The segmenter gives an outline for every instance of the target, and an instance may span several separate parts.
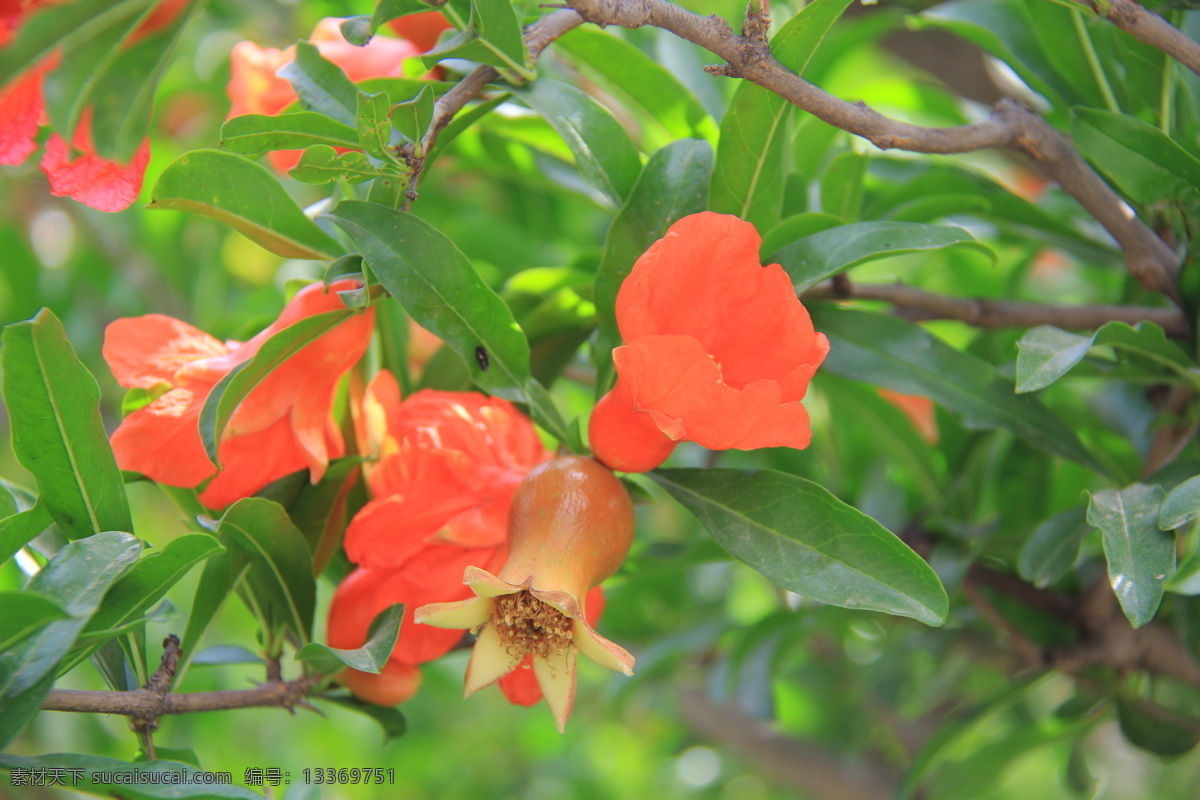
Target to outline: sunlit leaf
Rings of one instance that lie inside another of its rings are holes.
[[[1102,532],[1110,582],[1125,614],[1136,629],[1153,619],[1159,607],[1167,580],[1175,571],[1175,535],[1159,530],[1157,517],[1165,494],[1160,486],[1134,484],[1123,489],[1107,489],[1092,494],[1087,513],[1087,522]]]

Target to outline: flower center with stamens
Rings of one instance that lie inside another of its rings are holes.
[[[518,657],[528,653],[544,658],[561,651],[572,642],[573,622],[561,612],[526,591],[495,597],[493,617],[498,634],[508,653]]]

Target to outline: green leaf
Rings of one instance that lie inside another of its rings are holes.
[[[20,35],[0,49],[0,88],[31,66],[57,50],[65,56],[77,49],[86,46],[116,21],[139,14],[151,5],[153,0],[79,0],[73,3],[45,5],[22,21]]]
[[[1168,493],[1159,511],[1158,524],[1160,530],[1175,530],[1185,525],[1200,516],[1200,474],[1182,482]]]
[[[239,785],[214,785],[207,779],[197,779],[197,768],[185,763],[163,760],[133,763],[91,755],[57,754],[29,757],[0,753],[0,768],[9,770],[46,771],[60,770],[70,791],[126,800],[263,800],[263,796]],[[174,773],[181,773],[185,775],[182,783],[174,783]],[[104,782],[103,777],[116,778],[117,782]],[[74,775],[80,776],[79,784],[72,783]]]
[[[318,144],[351,149],[360,147],[358,134],[355,129],[319,113],[304,111],[273,116],[252,114],[235,117],[223,123],[220,133],[220,148],[244,155],[257,155],[268,151],[306,148]]]
[[[390,149],[390,143],[392,128],[389,118],[390,100],[386,92],[370,94],[362,91],[356,91],[356,110],[357,132],[362,148],[372,156],[385,162],[395,162],[395,157]]]
[[[693,513],[728,552],[785,589],[831,605],[874,610],[909,617],[930,625],[942,625],[948,612],[948,599],[940,581],[925,561],[879,523],[837,499],[820,485],[793,475],[765,470],[744,472],[725,469],[661,469],[650,473],[650,477]]]
[[[760,259],[765,263],[771,263],[777,251],[789,244],[813,235],[835,228],[844,226],[845,222],[841,218],[822,212],[803,212],[784,219],[764,234],[760,248]]]
[[[1081,509],[1070,509],[1047,519],[1037,526],[1020,550],[1018,558],[1018,572],[1022,578],[1040,588],[1044,588],[1056,582],[1070,571],[1078,558],[1081,541],[1090,529],[1086,523]]]
[[[327,145],[313,145],[304,150],[298,163],[288,172],[292,177],[302,182],[312,184],[322,184],[343,180],[352,183],[360,183],[364,181],[381,177],[403,180],[396,173],[380,169],[371,164],[365,153],[355,150],[339,154],[334,148]]]
[[[1003,428],[1017,434],[1039,449],[1074,460],[1098,472],[1104,472],[1067,425],[1033,397],[1014,395],[1011,385],[1001,379],[994,366],[929,334],[922,327],[884,314],[837,308],[827,304],[814,304],[810,310],[816,329],[831,338],[830,353],[821,368],[838,375],[875,384],[900,392],[925,396],[960,416],[967,427],[978,429]]]
[[[304,109],[325,115],[337,122],[356,129],[357,95],[358,91],[342,69],[324,58],[316,47],[307,41],[301,41],[296,43],[296,57],[279,69],[277,74],[287,80],[295,90]]]
[[[136,559],[143,544],[129,533],[103,532],[66,544],[45,567],[30,579],[25,589],[45,596],[59,605],[70,617],[49,623],[38,632],[26,638],[0,660],[0,749],[4,748],[37,711],[53,684],[57,666],[98,608],[109,588]]]
[[[638,119],[656,123],[662,130],[663,144],[682,138],[700,138],[716,144],[718,127],[699,101],[667,68],[627,41],[604,31],[585,26],[576,28],[554,42],[555,53],[564,53],[578,64],[600,76],[603,81],[627,97],[638,112]]]
[[[834,158],[826,169],[820,185],[822,211],[835,215],[848,222],[856,221],[861,214],[863,198],[863,184],[867,170],[868,158],[866,154],[849,151],[840,154]]]
[[[1194,386],[1200,386],[1200,377],[1193,362],[1177,344],[1168,340],[1162,328],[1150,322],[1141,322],[1134,327],[1122,322],[1109,322],[1090,336],[1073,334],[1049,325],[1038,326],[1027,332],[1018,343],[1019,352],[1016,365],[1016,391],[1020,393],[1034,391],[1050,385],[1068,372],[1086,356],[1092,346],[1109,346],[1149,362],[1157,369],[1175,372]]]
[[[585,93],[567,84],[547,78],[540,78],[528,87],[515,91],[515,95],[541,116],[556,130],[573,153],[580,176],[618,206],[627,200],[641,170],[641,163],[636,149],[623,129],[610,112]]]
[[[196,150],[182,155],[166,167],[152,191],[152,201],[147,207],[185,210],[213,218],[239,231],[269,251],[285,258],[329,259],[341,254],[341,247],[302,212],[267,168],[233,153],[216,150]]]
[[[783,194],[783,150],[787,137],[787,116],[793,106],[776,94],[747,81],[742,81],[736,90],[722,121],[710,194],[710,209],[722,213],[731,213],[751,222],[762,232],[778,222]],[[774,35],[771,41],[771,52],[783,65],[802,76],[815,51],[852,0],[815,0],[806,5]]]
[[[321,699],[352,710],[374,719],[382,728],[385,742],[391,739],[404,736],[407,732],[407,723],[403,713],[394,707],[386,707],[362,701],[350,695],[326,695]]]
[[[995,262],[996,255],[989,246],[976,240],[969,232],[957,227],[919,223],[884,221],[867,221],[838,226],[806,237],[781,248],[772,256],[792,278],[798,293],[850,267],[873,260],[908,253],[961,247],[983,254]]]
[[[1153,619],[1161,601],[1166,581],[1175,570],[1175,538],[1173,534],[1159,530],[1157,521],[1164,494],[1162,487],[1137,483],[1120,490],[1108,489],[1092,494],[1087,511],[1087,523],[1101,531],[1110,582],[1124,612],[1135,629]]]
[[[252,358],[234,367],[210,392],[199,415],[199,427],[202,441],[211,460],[218,465],[219,446],[226,427],[239,406],[257,386],[291,358],[324,335],[360,313],[347,308],[325,312],[300,319],[267,339]]]
[[[433,119],[434,113],[435,96],[431,87],[425,86],[412,100],[397,104],[391,113],[391,121],[400,132],[413,142],[420,143]]]
[[[4,563],[35,537],[47,528],[53,522],[53,518],[43,503],[39,500],[32,508],[9,515],[0,520],[0,564]]]
[[[305,643],[310,640],[315,603],[315,583],[313,578],[311,558],[303,535],[291,521],[282,507],[275,503],[261,498],[243,498],[230,507],[219,520],[215,531],[218,537],[227,547],[236,548],[245,553],[250,565],[247,580],[265,626],[272,630],[282,626],[289,628]]]
[[[1073,108],[1072,132],[1082,154],[1127,195],[1139,203],[1149,203],[1194,198],[1200,187],[1200,161],[1157,128],[1133,117],[1113,112],[1086,108]]]
[[[397,603],[390,606],[378,614],[370,625],[366,641],[362,647],[350,650],[333,648],[317,642],[312,642],[304,646],[296,655],[297,660],[303,661],[322,674],[331,675],[347,667],[364,672],[379,674],[387,662],[398,638],[405,606]]]
[[[1179,756],[1193,749],[1200,741],[1200,721],[1147,700],[1122,694],[1117,697],[1117,717],[1121,731],[1130,743],[1142,749],[1163,757]]]
[[[107,593],[103,606],[91,619],[82,635],[122,629],[136,620],[162,598],[194,565],[225,550],[212,535],[201,533],[190,533],[173,540],[164,547],[152,550],[144,555]],[[95,641],[73,653],[71,661],[78,664],[104,642]]]
[[[626,203],[615,217],[606,236],[603,254],[595,281],[596,311],[600,329],[600,337],[595,350],[595,359],[602,373],[611,373],[611,351],[620,341],[614,310],[616,297],[620,287],[636,261],[648,247],[663,236],[671,225],[682,217],[704,210],[713,163],[712,149],[705,141],[681,139],[655,152],[643,170]],[[608,379],[602,374],[597,383],[598,392],[608,391]]]
[[[419,0],[380,0],[371,19],[370,31],[373,35],[383,24],[393,19],[413,13],[431,10],[431,6],[423,3]]]
[[[54,621],[70,617],[68,613],[52,598],[30,591],[0,591],[0,608],[4,608],[4,614],[0,618],[0,653],[4,653],[22,640]]]
[[[544,388],[531,377],[529,344],[505,303],[483,281],[463,253],[445,235],[418,217],[374,204],[344,200],[328,216],[350,237],[382,284],[419,324],[439,337],[459,355],[468,368],[472,381],[492,394],[529,405],[533,419],[558,439],[566,441],[565,425]],[[487,359],[478,358],[478,349],[482,349]]]
[[[520,77],[533,77],[527,67],[529,59],[521,27],[514,8],[509,0],[452,0],[442,7],[443,14],[453,21],[466,20],[463,30],[424,54],[424,61],[430,65],[441,59],[452,57],[466,59],[517,72]]]
[[[12,429],[12,446],[19,462],[35,477],[41,502],[65,535],[76,540],[104,530],[132,530],[133,525],[123,484],[100,417],[98,385],[76,355],[59,320],[45,308],[32,319],[5,327],[0,352],[3,397]],[[8,529],[10,544],[38,525],[38,513],[14,521]]]

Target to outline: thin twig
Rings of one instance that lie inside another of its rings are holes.
[[[1157,49],[1183,64],[1200,75],[1200,45],[1156,13],[1149,11],[1134,0],[1075,0],[1100,15],[1141,42]]]
[[[170,694],[162,695],[148,689],[128,691],[98,691],[53,689],[42,704],[42,710],[91,713],[115,714],[139,718],[154,718],[165,715],[259,707],[282,707],[289,710],[302,703],[309,691],[316,683],[315,677],[310,676],[290,681],[265,683],[252,689]]]
[[[569,4],[588,22],[632,28],[648,25],[664,29],[705,48],[725,60],[723,65],[707,68],[711,73],[750,80],[832,125],[869,140],[881,149],[894,148],[923,153],[960,153],[989,148],[1007,148],[1027,154],[1106,229],[1124,250],[1129,271],[1143,286],[1179,300],[1174,278],[1180,264],[1175,252],[1140,221],[1125,202],[1088,166],[1069,141],[1039,116],[1008,97],[997,103],[988,119],[960,127],[936,128],[909,124],[888,117],[861,103],[849,103],[833,96],[796,75],[774,59],[764,41],[734,34],[725,20],[718,16],[702,17],[664,0],[574,0]]]
[[[900,283],[872,284],[843,282],[840,286],[831,281],[824,281],[801,294],[803,300],[829,299],[833,300],[854,299],[883,301],[895,306],[905,318],[916,320],[933,319],[954,319],[981,328],[1028,327],[1045,324],[1076,330],[1094,330],[1109,322],[1118,321],[1132,324],[1145,321],[1160,325],[1172,338],[1185,338],[1188,334],[1188,325],[1183,313],[1174,308],[1122,305],[1098,305],[1080,306],[1043,304],[1028,302],[956,297],[938,294]]]

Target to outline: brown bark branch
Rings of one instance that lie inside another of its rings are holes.
[[[1159,325],[1173,338],[1185,338],[1188,334],[1188,325],[1185,317],[1178,309],[1122,305],[1097,305],[1083,306],[1057,305],[975,298],[963,298],[937,294],[899,283],[879,284],[847,283],[839,286],[828,280],[812,287],[801,295],[802,300],[823,299],[841,300],[846,299],[876,300],[893,304],[907,319],[953,319],[981,328],[1026,327],[1049,324],[1068,329],[1093,330],[1109,322],[1118,321],[1130,324],[1146,321]]]
[[[1108,185],[1090,168],[1067,139],[1036,114],[1008,97],[997,103],[989,119],[957,127],[935,128],[909,124],[885,116],[863,103],[849,103],[831,95],[788,70],[773,57],[766,42],[757,36],[737,36],[720,16],[702,17],[664,0],[572,0],[569,4],[588,22],[632,28],[648,25],[663,28],[712,52],[727,62],[709,72],[749,80],[830,124],[864,138],[882,149],[894,148],[923,153],[960,153],[989,148],[1005,148],[1024,153],[1074,198],[1113,236],[1125,253],[1129,271],[1143,286],[1179,300],[1174,278],[1179,266],[1176,254],[1143,223]]]
[[[253,689],[187,693],[161,694],[151,689],[143,688],[131,691],[101,691],[53,689],[42,704],[41,710],[124,715],[138,719],[153,719],[163,715],[275,706],[292,710],[295,706],[304,704],[304,699],[316,682],[311,676],[289,681],[267,682]]]
[[[1193,40],[1158,14],[1150,11],[1134,0],[1076,0],[1143,43],[1159,50],[1200,75],[1200,44]]]

